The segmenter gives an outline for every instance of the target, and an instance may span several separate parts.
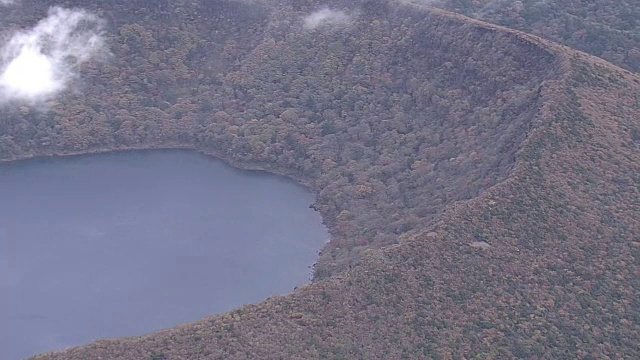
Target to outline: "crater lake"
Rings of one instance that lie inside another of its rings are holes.
[[[106,338],[141,335],[230,310],[245,304],[260,302],[271,295],[289,293],[296,287],[310,281],[312,266],[329,235],[318,213],[309,208],[315,197],[305,188],[286,178],[261,172],[235,169],[218,160],[191,151],[161,150],[66,157],[44,158],[0,164],[0,345],[0,358],[13,360]]]

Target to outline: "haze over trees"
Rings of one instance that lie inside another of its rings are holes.
[[[98,3],[80,0],[67,4],[84,8],[106,20],[105,40],[111,53],[108,59],[81,63],[78,86],[45,103],[43,110],[12,102],[0,113],[0,159],[13,160],[38,155],[85,153],[137,148],[185,147],[216,155],[240,167],[259,168],[291,176],[309,186],[318,195],[316,205],[332,235],[315,268],[316,282],[285,297],[275,297],[221,316],[133,340],[113,340],[42,357],[48,359],[118,358],[122,359],[275,358],[499,358],[512,359],[639,358],[640,350],[639,219],[640,78],[626,70],[535,37],[439,10],[399,1],[285,1],[281,2],[199,1],[111,1]],[[32,25],[54,2],[27,0],[8,19],[15,27]]]
[[[473,17],[531,33],[603,58],[617,65],[640,73],[640,8],[635,0],[622,0],[618,1],[602,0],[579,1],[539,0],[434,0],[426,3]],[[425,0],[415,0],[420,3]]]

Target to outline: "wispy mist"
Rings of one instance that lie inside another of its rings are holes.
[[[325,8],[314,12],[310,14],[304,18],[304,27],[308,29],[312,29],[316,28],[320,26],[332,26],[348,24],[352,18],[349,15],[342,11],[338,11]]]
[[[20,101],[35,102],[49,98],[68,87],[73,78],[77,76],[77,67],[82,63],[98,55],[106,49],[102,33],[103,21],[94,15],[83,10],[54,7],[48,11],[48,16],[31,29],[15,32],[0,50],[0,100],[4,102],[16,100]]]

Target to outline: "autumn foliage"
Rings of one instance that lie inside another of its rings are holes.
[[[639,151],[640,79],[627,71],[529,35],[402,1],[331,1],[328,5],[347,14],[350,21],[309,29],[302,26],[304,17],[320,7],[315,1],[252,2],[236,1],[123,1],[93,2],[77,0],[72,4],[95,10],[108,20],[111,58],[84,65],[80,91],[70,91],[48,105],[47,111],[14,104],[0,113],[0,159],[13,160],[34,156],[75,154],[117,150],[181,147],[215,155],[237,166],[285,174],[309,186],[317,195],[316,207],[333,235],[315,267],[316,282],[295,292],[185,326],[134,339],[105,341],[47,356],[42,359],[301,359],[318,358],[398,359],[403,358],[466,359],[549,359],[640,358],[640,262]],[[32,15],[46,10],[49,1],[24,1]]]

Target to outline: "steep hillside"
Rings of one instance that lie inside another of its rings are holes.
[[[549,0],[529,0],[525,1],[511,0],[415,0],[415,1],[429,4],[487,21],[538,35],[603,58],[613,63],[636,72],[640,72],[640,3],[632,0],[593,0],[571,1]]]
[[[139,338],[106,341],[41,357],[45,359],[113,359],[444,358],[513,359],[640,358],[640,283],[640,199],[640,124],[640,78],[612,65],[534,37],[445,12],[398,1],[332,1],[322,23],[310,16],[320,8],[315,2],[296,1],[274,4],[247,2],[110,2],[97,5],[77,2],[110,20],[111,59],[83,67],[83,92],[68,92],[45,112],[13,104],[0,115],[0,157],[6,161],[37,155],[83,153],[133,148],[186,147],[217,155],[238,166],[265,169],[294,177],[319,194],[316,204],[333,236],[316,265],[316,282],[292,293],[199,322]],[[25,0],[36,14],[50,4]]]

